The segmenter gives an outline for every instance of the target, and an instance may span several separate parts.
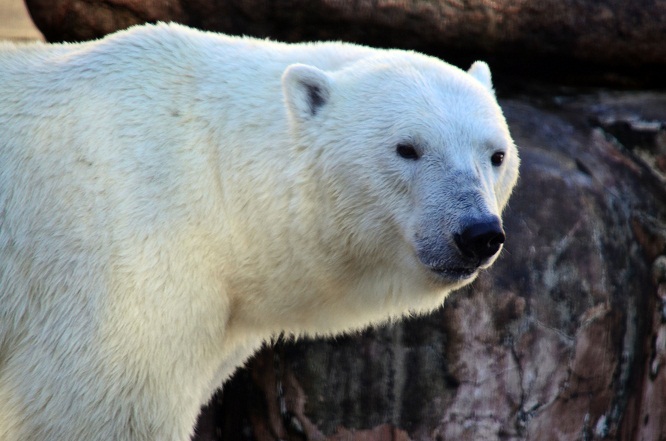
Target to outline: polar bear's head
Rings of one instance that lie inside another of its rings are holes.
[[[364,287],[387,280],[380,290],[392,293],[395,309],[427,310],[440,303],[444,294],[473,280],[481,269],[487,268],[497,257],[505,240],[501,215],[518,177],[519,158],[501,110],[495,98],[488,65],[478,61],[466,72],[430,57],[401,51],[387,51],[375,56],[360,60],[339,71],[326,72],[312,66],[299,64],[290,66],[283,75],[283,85],[292,131],[303,154],[308,156],[319,191],[320,210],[330,221],[331,240],[345,244],[350,272],[367,271]],[[386,303],[386,299],[377,294],[376,300]],[[359,292],[359,296],[373,296]]]

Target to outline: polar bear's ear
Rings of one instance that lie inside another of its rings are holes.
[[[475,61],[472,65],[468,71],[468,73],[477,80],[493,94],[493,87],[491,77],[491,73],[489,67],[485,62],[481,61]]]
[[[330,97],[331,80],[328,74],[313,66],[301,64],[291,64],[285,71],[282,77],[282,81],[283,91],[288,108],[291,114],[299,120],[306,120],[315,117],[321,108],[326,105]]]

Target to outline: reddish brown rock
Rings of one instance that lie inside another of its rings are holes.
[[[77,41],[99,37],[109,32],[142,22],[173,21],[208,30],[275,38],[288,41],[339,39],[381,46],[411,48],[441,56],[449,60],[454,58],[466,65],[475,57],[487,58],[496,66],[505,66],[514,75],[521,72],[549,74],[561,80],[572,75],[583,76],[588,80],[619,80],[633,84],[649,81],[662,81],[658,68],[666,65],[666,4],[660,0],[582,0],[501,1],[479,0],[462,1],[380,0],[294,0],[277,2],[270,0],[96,0],[25,0],[34,21],[49,41]],[[587,73],[595,63],[604,66],[590,77]]]

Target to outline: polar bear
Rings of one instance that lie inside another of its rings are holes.
[[[500,216],[517,179],[519,157],[493,92],[488,65],[477,61],[467,73],[432,57],[406,51],[373,49],[344,43],[287,44],[201,32],[173,24],[139,26],[90,43],[1,47],[0,55],[0,378],[0,440],[189,440],[200,408],[220,384],[266,339],[282,331],[294,335],[334,335],[407,314],[426,312],[440,306],[449,292],[468,283],[495,260],[505,239]]]

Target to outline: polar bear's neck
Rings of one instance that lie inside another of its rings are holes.
[[[296,145],[290,133],[280,80],[283,72],[290,63],[309,62],[336,67],[353,60],[355,47],[340,60],[317,51],[317,58],[308,59],[307,50],[301,50],[298,57],[292,56],[291,49],[277,45],[269,56],[255,53],[266,50],[265,46],[258,47],[250,40],[238,40],[222,53],[205,54],[209,59],[196,74],[199,78],[196,102],[205,104],[206,108],[196,108],[196,119],[204,122],[210,134],[208,139],[219,178],[213,189],[219,196],[222,210],[220,235],[227,238],[224,261],[235,268],[224,268],[234,278],[226,281],[232,301],[231,319],[253,328],[266,327],[265,332],[278,332],[290,324],[292,332],[313,332],[326,333],[349,328],[349,312],[332,306],[342,297],[374,297],[363,289],[372,286],[378,301],[385,298],[385,290],[398,290],[401,283],[381,273],[382,268],[368,269],[377,262],[365,262],[365,267],[352,259],[348,248],[341,240],[340,225],[335,220],[333,209],[321,195],[321,183],[313,174],[307,146]],[[358,327],[380,317],[358,317]],[[284,318],[280,323],[265,321],[266,316],[279,317],[280,311]],[[386,316],[386,308],[376,308],[382,317]],[[358,48],[357,58],[368,49]],[[336,325],[335,314],[340,314],[340,325]],[[305,325],[300,328],[292,327],[296,321]],[[306,310],[311,320],[301,317]],[[389,280],[378,285],[377,279]],[[359,311],[368,309],[366,304]]]

